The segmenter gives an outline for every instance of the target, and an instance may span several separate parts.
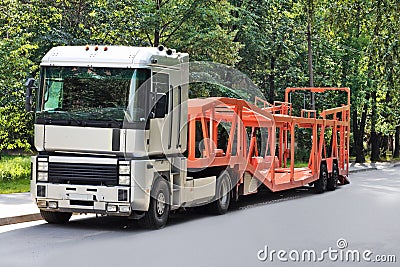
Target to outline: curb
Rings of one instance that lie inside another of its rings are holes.
[[[16,216],[3,218],[0,218],[0,226],[8,225],[13,224],[28,222],[40,220],[44,220],[43,219],[39,213],[35,213],[37,214],[32,214]]]
[[[378,168],[376,167],[372,167],[370,168],[359,169],[353,170],[349,170],[349,173],[354,173],[365,172],[369,171],[378,170]]]

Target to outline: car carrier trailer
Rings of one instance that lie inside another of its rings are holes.
[[[164,227],[172,210],[202,206],[211,213],[222,214],[227,212],[230,202],[240,196],[256,193],[262,184],[274,192],[311,184],[317,193],[335,189],[338,184],[344,184],[348,182],[350,92],[348,88],[287,88],[285,101],[271,104],[257,97],[253,104],[242,99],[223,98],[206,98],[188,99],[189,72],[188,67],[188,55],[164,47],[152,48],[108,46],[65,46],[52,48],[42,60],[39,85],[35,110],[35,145],[39,155],[32,157],[32,171],[31,192],[43,218],[50,223],[66,223],[73,213],[91,213],[112,216],[123,216],[139,220],[142,225],[152,229]],[[317,92],[332,90],[344,91],[348,95],[347,104],[320,112],[302,110],[300,116],[293,116],[289,95],[298,90]],[[295,168],[296,138],[296,128],[308,128],[312,132],[311,149],[308,168]],[[326,140],[329,131],[330,149],[327,149]],[[31,102],[28,94],[27,105]]]

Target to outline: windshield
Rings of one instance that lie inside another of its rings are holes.
[[[41,72],[40,91],[38,98],[37,113],[37,118],[46,120],[51,123],[85,124],[107,122],[121,124],[127,116],[129,121],[141,121],[145,116],[146,102],[145,97],[147,89],[142,86],[146,80],[150,78],[150,70],[146,69],[93,68],[91,67],[44,67]],[[140,91],[142,95],[138,96],[136,91]],[[128,110],[128,103],[131,107]]]

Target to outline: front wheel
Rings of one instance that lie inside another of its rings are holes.
[[[49,223],[54,224],[64,224],[68,222],[72,215],[72,213],[70,212],[56,212],[40,210],[41,217]]]
[[[230,202],[231,192],[231,180],[228,172],[224,171],[218,178],[216,185],[216,200],[206,206],[207,211],[212,214],[219,215],[225,214],[228,210]]]
[[[166,225],[169,217],[170,207],[169,202],[170,204],[170,192],[167,181],[162,178],[158,178],[155,182],[152,189],[150,199],[150,205],[148,210],[145,214],[144,217],[139,220],[140,225],[146,228],[154,230],[162,228]]]

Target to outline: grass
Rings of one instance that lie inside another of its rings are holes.
[[[30,188],[31,165],[29,156],[3,156],[0,160],[0,193],[3,194],[10,193],[29,192]]]
[[[308,162],[296,161],[295,160],[295,164],[294,164],[296,168],[299,168],[308,167]]]

